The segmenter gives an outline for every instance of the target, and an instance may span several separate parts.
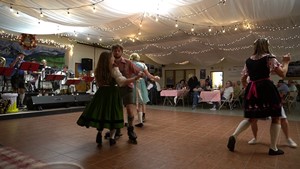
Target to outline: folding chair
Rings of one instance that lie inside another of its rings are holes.
[[[233,99],[234,95],[235,94],[231,93],[230,98],[225,100],[221,100],[221,104],[219,108],[219,111],[223,106],[224,104],[228,104],[231,111],[233,108]]]
[[[180,96],[178,96],[175,106],[177,105],[179,101],[181,101],[183,105],[184,108],[184,104],[186,100],[186,99],[188,96],[189,90],[185,90]]]
[[[238,104],[242,109],[242,103],[240,99],[240,98],[244,93],[244,89],[243,89],[238,92],[240,93],[234,94],[234,95],[232,103],[232,107],[233,106],[236,104]]]
[[[294,92],[289,92],[286,97],[285,100],[285,102],[287,106],[289,113],[291,110],[292,106],[296,106],[298,93],[297,91],[292,91]]]

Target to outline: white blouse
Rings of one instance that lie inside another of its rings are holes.
[[[112,70],[111,74],[112,76],[116,81],[119,86],[124,86],[126,79],[127,81],[126,77],[123,76],[119,70],[119,68],[117,67],[113,67]]]

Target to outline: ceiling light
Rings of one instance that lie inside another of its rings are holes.
[[[12,5],[10,5],[10,11],[13,12],[14,11]]]
[[[94,3],[93,5],[93,10],[94,14],[96,12],[96,8]]]
[[[44,16],[42,10],[42,8],[40,8],[40,17],[43,17]]]
[[[182,61],[184,62],[178,62],[174,64],[184,65],[189,63],[189,61]]]
[[[191,29],[192,33],[194,30],[194,23],[193,26]]]

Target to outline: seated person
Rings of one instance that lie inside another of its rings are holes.
[[[296,86],[295,81],[291,80],[288,80],[288,84],[289,90],[290,92],[294,92],[298,91],[297,87]]]
[[[176,90],[186,89],[187,87],[186,81],[183,79],[181,80],[180,80],[179,84],[178,82],[176,86]]]
[[[203,89],[199,86],[201,85],[196,86],[193,90],[193,100],[192,109],[195,109],[197,105],[199,102],[200,97],[200,93]]]
[[[288,86],[283,80],[279,80],[277,85],[277,89],[282,99],[283,101],[287,95],[289,91],[289,87]]]
[[[211,91],[212,89],[209,81],[207,80],[205,80],[204,86],[201,88],[205,91]]]
[[[221,100],[227,100],[231,98],[234,92],[233,85],[232,81],[227,81],[224,89],[223,87],[221,90]],[[214,103],[213,106],[214,107],[209,110],[216,110],[216,103]]]

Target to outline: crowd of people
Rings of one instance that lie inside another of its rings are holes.
[[[102,52],[95,72],[97,84],[99,88],[93,99],[78,119],[77,124],[81,126],[97,128],[98,132],[96,139],[97,144],[102,146],[102,130],[105,128],[109,129],[109,141],[110,145],[116,144],[115,137],[118,129],[121,137],[120,130],[126,123],[128,137],[130,143],[137,144],[137,136],[134,130],[133,124],[134,116],[134,107],[136,107],[139,122],[135,127],[143,127],[143,117],[145,117],[145,107],[147,102],[149,102],[148,93],[149,87],[152,88],[156,84],[151,82],[160,79],[160,78],[149,73],[146,65],[139,60],[140,58],[137,53],[130,54],[130,60],[123,58],[123,46],[117,45],[112,47],[112,52]],[[282,150],[277,148],[277,142],[281,125],[289,146],[294,148],[298,146],[290,137],[288,133],[288,123],[285,112],[283,108],[282,98],[290,90],[295,90],[294,86],[284,86],[283,81],[279,80],[277,88],[270,79],[270,73],[274,72],[281,77],[285,76],[291,56],[288,54],[283,56],[281,65],[276,58],[268,49],[268,41],[265,39],[257,39],[254,44],[254,52],[252,56],[247,59],[243,70],[241,80],[234,83],[231,81],[227,81],[224,88],[220,89],[221,93],[221,100],[231,98],[229,97],[243,97],[243,106],[245,119],[241,121],[234,132],[229,138],[227,146],[230,151],[234,152],[237,136],[251,125],[254,137],[247,143],[252,144],[257,144],[257,120],[271,118],[270,133],[271,142],[268,155],[280,155],[284,153]],[[188,81],[182,80],[176,85],[176,90],[189,90],[193,100],[193,110],[199,101],[199,96],[201,91],[212,90],[212,85],[209,76],[205,81],[204,86],[200,83],[196,76],[192,76]],[[126,119],[123,119],[123,112],[122,103],[126,108]],[[147,77],[153,81],[148,81],[148,86],[143,77]],[[237,96],[233,94],[238,92]]]
[[[6,59],[3,56],[1,60],[5,60],[0,66],[0,67],[11,68],[11,71],[9,75],[2,75],[0,81],[1,88],[1,92],[12,92],[18,94],[17,101],[17,108],[26,110],[26,106],[25,95],[27,93],[34,93],[37,95],[47,95],[51,92],[54,94],[60,94],[62,88],[66,88],[65,81],[66,83],[66,79],[72,77],[72,71],[69,70],[67,65],[63,66],[62,70],[52,68],[47,65],[46,59],[41,59],[40,63],[33,58],[29,59],[26,59],[26,55],[23,53],[18,53],[15,59],[10,63],[8,63],[8,67],[6,67]],[[57,74],[65,76],[61,81],[50,81],[46,80],[46,76],[52,74]],[[31,69],[26,70],[27,66]]]
[[[146,115],[146,104],[150,103],[154,104],[155,99],[157,99],[157,92],[161,90],[159,83],[160,77],[150,74],[146,65],[141,61],[139,54],[135,53],[131,54],[128,59],[123,56],[123,47],[118,44],[111,47],[111,51],[106,51],[101,53],[94,73],[97,90],[94,96],[78,119],[77,124],[83,127],[92,127],[97,129],[96,142],[100,147],[103,142],[103,137],[102,133],[104,129],[109,129],[105,134],[105,138],[109,139],[109,144],[112,146],[116,144],[116,139],[122,135],[120,128],[127,127],[127,132],[129,143],[137,144],[137,136],[133,127],[143,127]],[[225,83],[224,87],[220,89],[220,100],[228,100],[231,98],[235,98],[243,103],[243,110],[245,119],[240,122],[233,133],[228,139],[227,148],[234,153],[236,143],[238,136],[250,126],[254,136],[248,143],[252,145],[258,142],[257,134],[258,130],[257,122],[261,119],[271,119],[270,130],[270,145],[268,153],[270,156],[285,154],[282,150],[277,148],[277,144],[280,130],[283,130],[288,146],[295,148],[298,146],[289,135],[289,126],[284,107],[284,101],[289,92],[298,92],[295,81],[289,80],[287,85],[283,80],[279,80],[277,86],[270,78],[270,74],[274,73],[282,78],[286,75],[291,58],[290,54],[284,55],[280,63],[274,54],[270,53],[268,40],[264,38],[259,38],[254,43],[254,52],[245,62],[242,72],[241,81],[233,82],[229,80]],[[41,61],[42,73],[38,74],[20,69],[20,65],[24,62],[25,55],[20,53],[10,65],[15,70],[10,80],[11,80],[13,91],[19,94],[19,107],[24,106],[24,99],[26,87],[26,75],[31,75],[34,80],[43,81],[47,73],[46,70],[51,70],[45,59]],[[176,90],[188,90],[192,105],[192,109],[195,109],[201,100],[200,93],[203,91],[209,91],[213,90],[211,78],[209,76],[201,83],[196,76],[192,76],[188,80],[182,79],[176,85]],[[67,78],[68,67],[64,66],[57,74],[62,74]],[[217,103],[210,103],[214,106],[210,110],[216,110]],[[136,113],[137,115],[138,123],[134,125],[134,119]],[[30,80],[30,85],[36,87],[36,84]],[[41,83],[37,83],[37,86],[34,90],[40,87]],[[60,90],[64,89],[64,86],[60,86]],[[62,84],[67,80],[64,77]],[[4,66],[2,60],[0,66]],[[125,106],[126,112],[122,111]]]

